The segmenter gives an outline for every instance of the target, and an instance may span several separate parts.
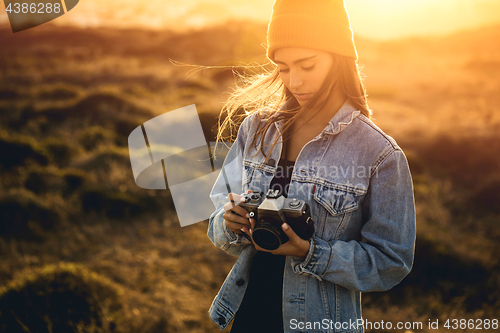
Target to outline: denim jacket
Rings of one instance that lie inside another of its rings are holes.
[[[284,273],[282,306],[284,332],[363,332],[361,308],[361,292],[388,290],[400,282],[410,271],[413,263],[416,227],[412,180],[405,155],[394,139],[387,135],[347,101],[334,116],[322,132],[303,147],[296,160],[287,197],[305,200],[309,206],[315,229],[306,258],[287,256]],[[215,246],[238,258],[209,309],[210,318],[223,330],[231,322],[243,298],[248,282],[252,258],[256,251],[252,243],[244,237],[226,228],[222,217],[228,192],[243,193],[249,190],[266,193],[277,167],[281,154],[281,143],[277,143],[268,161],[250,145],[257,126],[257,118],[255,114],[246,118],[240,127],[237,138],[225,159],[223,169],[210,194],[216,208],[209,221],[208,235]],[[282,125],[280,121],[271,126],[264,140],[264,144],[273,143]]]

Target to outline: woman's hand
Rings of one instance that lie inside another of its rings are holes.
[[[225,213],[223,215],[224,221],[226,228],[232,231],[237,234],[242,234],[242,227],[250,228],[249,216],[248,212],[242,207],[237,205],[243,201],[243,196],[238,194],[233,193],[229,193],[228,198],[230,201],[226,204],[224,206]],[[248,193],[253,193],[249,189]]]
[[[260,251],[269,252],[276,255],[285,255],[299,257],[306,257],[309,251],[310,244],[308,240],[305,240],[298,236],[288,224],[284,223],[281,225],[282,229],[288,237],[289,241],[283,244],[278,248],[274,250],[267,250],[260,247],[253,241],[253,237],[252,241],[256,249]],[[243,227],[241,231],[252,237],[252,232],[255,226],[255,220],[252,218],[250,218],[250,229],[247,227]]]

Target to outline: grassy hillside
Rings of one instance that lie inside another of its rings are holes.
[[[265,27],[244,23],[233,23],[218,27],[183,33],[125,30],[64,28],[45,25],[13,35],[9,29],[0,32],[0,331],[13,332],[151,332],[216,332],[220,331],[208,318],[207,309],[235,260],[213,246],[206,236],[207,222],[180,228],[169,191],[143,190],[134,183],[127,147],[127,137],[135,127],[161,113],[196,103],[207,141],[213,140],[216,113],[234,81],[230,68],[207,68],[188,76],[192,68],[178,63],[212,66],[237,66],[264,62]],[[391,292],[364,294],[364,316],[371,321],[421,321],[426,326],[428,320],[500,318],[499,268],[500,242],[500,171],[500,45],[500,26],[433,39],[408,39],[388,42],[356,41],[376,124],[399,142],[408,157],[414,181],[417,210],[417,248],[413,272]]]

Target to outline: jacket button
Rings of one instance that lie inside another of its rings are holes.
[[[220,325],[224,325],[226,322],[225,318],[221,316],[220,316],[218,320],[218,321]]]
[[[245,282],[245,281],[244,279],[240,279],[236,281],[237,286],[243,286]]]
[[[274,166],[275,164],[275,160],[271,158],[271,159],[268,160],[267,165],[270,166]]]

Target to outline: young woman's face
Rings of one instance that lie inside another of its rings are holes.
[[[305,104],[322,86],[328,74],[333,63],[333,58],[330,53],[319,50],[304,48],[289,47],[277,49],[274,54],[274,60],[278,65],[280,77],[284,84],[295,97],[301,106]]]

